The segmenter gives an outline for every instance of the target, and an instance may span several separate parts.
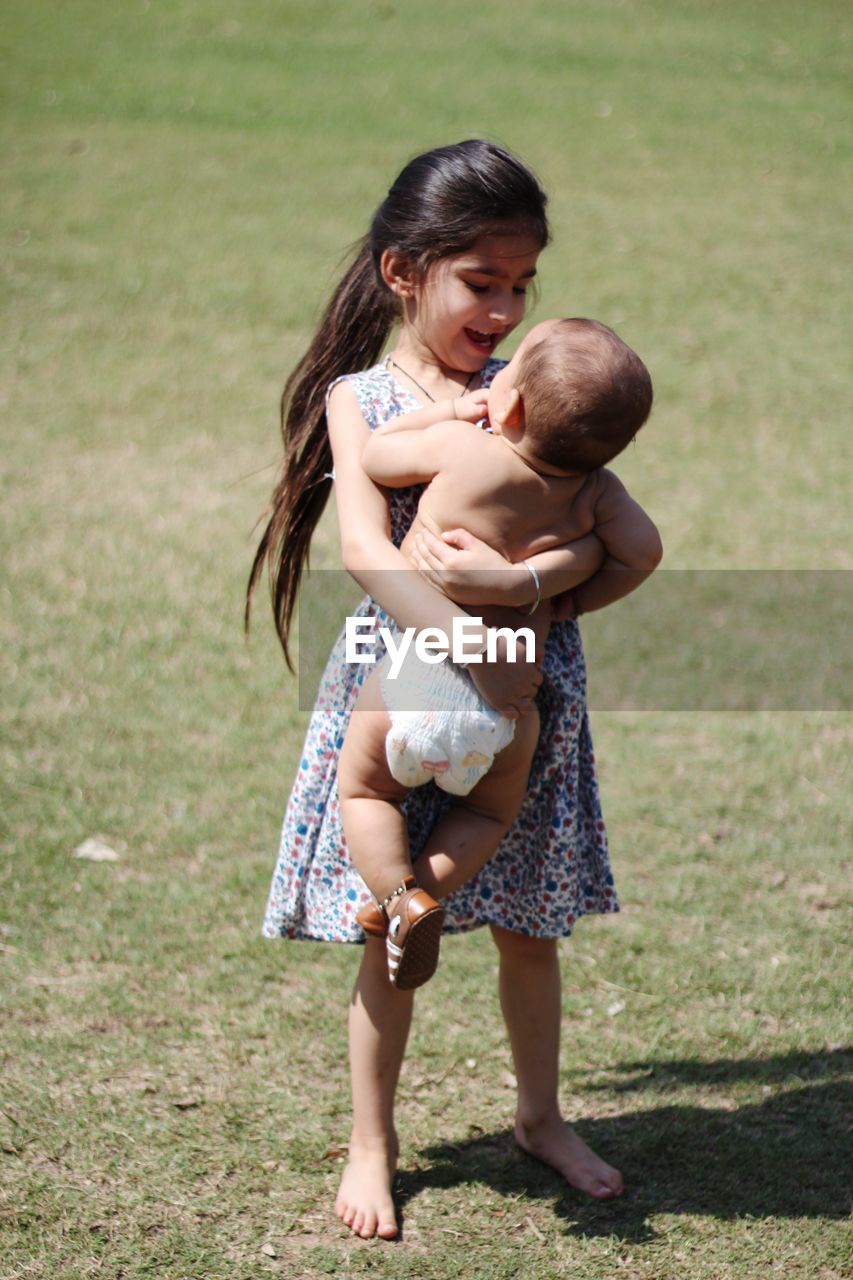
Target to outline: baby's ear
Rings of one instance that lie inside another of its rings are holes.
[[[522,397],[518,388],[513,387],[507,395],[502,416],[503,425],[513,428],[524,427],[524,414]]]

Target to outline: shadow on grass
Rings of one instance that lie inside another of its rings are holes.
[[[745,1081],[769,1086],[783,1084],[794,1086],[829,1079],[841,1080],[853,1074],[853,1051],[839,1047],[820,1052],[795,1051],[766,1058],[725,1058],[708,1061],[699,1059],[661,1060],[640,1060],[619,1064],[610,1075],[623,1078],[584,1086],[584,1092],[605,1091],[609,1093],[617,1092],[666,1090],[677,1084],[706,1086],[729,1085]]]
[[[777,1059],[630,1063],[623,1069],[635,1072],[635,1089],[650,1090],[649,1074],[660,1072],[670,1083],[701,1085],[735,1084],[740,1080],[790,1081],[792,1086],[757,1104],[721,1107],[675,1103],[577,1124],[578,1131],[595,1150],[622,1168],[628,1189],[621,1199],[604,1203],[587,1200],[562,1184],[557,1175],[519,1151],[509,1130],[479,1135],[457,1144],[444,1143],[424,1150],[431,1167],[398,1176],[398,1200],[401,1207],[427,1187],[446,1188],[470,1183],[490,1186],[504,1195],[549,1199],[571,1235],[612,1236],[636,1243],[654,1239],[650,1214],[697,1214],[726,1219],[742,1217],[845,1218],[849,1209],[849,1160],[845,1143],[853,1099],[850,1084],[838,1075],[844,1056],[829,1052],[781,1056]]]

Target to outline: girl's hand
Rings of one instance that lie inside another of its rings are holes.
[[[515,662],[507,662],[507,641],[505,636],[501,636],[497,645],[498,662],[477,664],[472,663],[466,664],[466,670],[483,699],[508,719],[517,719],[527,714],[533,709],[537,690],[542,681],[542,672],[537,664],[525,662],[525,646],[513,643],[515,650]]]
[[[456,419],[476,423],[487,416],[488,389],[481,388],[452,399],[453,415]]]
[[[529,578],[528,570],[514,565],[487,544],[463,529],[454,529],[439,537],[425,530],[419,532],[409,553],[411,560],[424,578],[454,601],[464,605],[481,605],[502,602],[515,603],[507,598],[514,587],[523,589]]]

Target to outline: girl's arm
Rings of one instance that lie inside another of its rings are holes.
[[[359,583],[403,628],[413,626],[419,630],[435,626],[452,635],[453,617],[468,618],[468,614],[427,583],[391,542],[389,513],[386,498],[364,471],[361,460],[370,432],[359,409],[354,392],[347,383],[339,383],[330,394],[328,408],[328,428],[335,469],[335,492],[341,535],[343,565]],[[511,719],[530,711],[541,674],[535,666],[516,661],[473,665],[467,669],[485,700]],[[485,648],[485,627],[482,639]]]
[[[598,571],[555,603],[555,617],[562,619],[601,609],[633,592],[654,570],[662,560],[663,548],[657,528],[642,508],[632,499],[623,485],[613,473],[602,470],[602,488],[595,504],[595,533],[604,546],[605,556]]]
[[[540,599],[549,600],[579,585],[597,571],[605,558],[604,546],[593,532],[570,543],[526,557],[524,562],[514,563],[463,528],[444,532],[440,538],[426,530],[416,536],[410,553],[412,561],[426,579],[460,603],[470,606],[499,602],[520,609],[531,606],[536,598],[535,580],[526,565],[532,565],[540,579]]]

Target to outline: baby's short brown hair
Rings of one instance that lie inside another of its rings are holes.
[[[516,383],[522,398],[525,420],[525,436],[535,454],[543,463],[567,471],[588,472],[605,465],[626,447],[646,421],[652,406],[653,393],[651,378],[642,360],[607,326],[588,318],[559,319],[523,357]]]

